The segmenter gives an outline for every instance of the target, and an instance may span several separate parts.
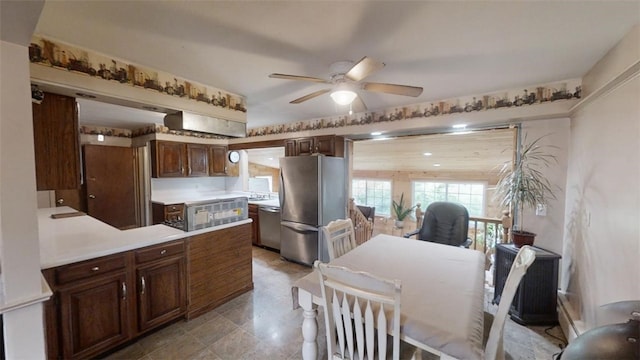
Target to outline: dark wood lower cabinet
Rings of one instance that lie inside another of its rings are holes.
[[[43,274],[52,288],[54,295],[45,305],[45,317],[47,333],[47,355],[49,359],[83,359],[95,357],[160,325],[183,316],[186,312],[186,264],[184,240],[157,245],[44,270]]]
[[[66,359],[74,359],[90,357],[128,340],[130,336],[129,327],[129,308],[127,300],[128,292],[127,286],[126,273],[123,271],[94,281],[86,282],[59,291],[60,319],[62,346],[62,357]]]
[[[141,332],[155,327],[178,317],[184,314],[186,310],[186,280],[185,276],[186,272],[186,267],[183,255],[137,267],[138,293],[138,327]]]
[[[47,358],[52,359],[84,359],[97,357],[162,325],[183,317],[194,318],[253,288],[252,275],[251,224],[245,224],[179,240],[43,270],[43,274],[55,294],[44,305],[47,341]]]

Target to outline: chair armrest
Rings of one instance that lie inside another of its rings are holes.
[[[403,236],[404,238],[408,238],[417,234],[420,232],[420,229],[417,229],[413,231],[405,234]]]

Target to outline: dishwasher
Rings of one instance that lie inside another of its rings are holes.
[[[281,242],[280,235],[281,218],[280,217],[280,208],[273,206],[259,206],[259,228],[261,245],[279,251]]]

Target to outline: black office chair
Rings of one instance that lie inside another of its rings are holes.
[[[417,234],[417,239],[449,245],[465,247],[468,248],[472,242],[468,237],[469,215],[467,209],[461,204],[450,202],[433,202],[427,208],[425,212],[421,228],[404,235],[405,239]]]

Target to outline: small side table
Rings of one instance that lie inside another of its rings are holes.
[[[557,303],[558,272],[560,255],[538,247],[532,246],[536,253],[536,258],[521,281],[512,303],[510,310],[511,319],[523,325],[553,325],[558,323]],[[511,267],[519,249],[512,244],[496,244],[494,281],[495,289],[493,303],[498,304]]]

